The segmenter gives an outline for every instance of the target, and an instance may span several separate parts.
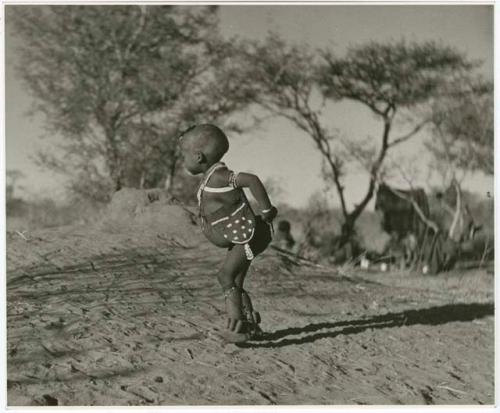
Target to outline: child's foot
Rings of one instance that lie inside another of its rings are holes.
[[[242,300],[241,291],[238,287],[234,286],[224,292],[226,309],[228,317],[226,329],[223,337],[229,342],[235,343],[247,341],[249,339],[249,335],[245,326],[244,316],[242,312]]]
[[[248,293],[243,289],[241,293],[241,298],[243,315],[246,319],[247,323],[247,328],[252,338],[257,338],[263,335],[263,332],[259,326],[261,319],[259,312],[255,311],[253,307],[252,302]]]

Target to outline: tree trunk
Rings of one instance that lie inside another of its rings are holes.
[[[139,184],[139,189],[144,189],[145,177],[145,172],[143,171],[141,171],[140,179]]]
[[[115,192],[120,190],[122,187],[122,178],[121,169],[118,165],[118,161],[115,159],[113,159],[109,161],[109,167],[111,179],[114,185],[114,188]]]
[[[170,193],[172,192],[173,181],[173,177],[171,173],[169,172],[166,177],[165,182],[164,188]]]
[[[106,150],[105,154],[108,165],[110,176],[114,184],[115,191],[122,189],[122,169],[120,155],[118,147],[116,122],[111,119],[115,118],[119,115],[112,116],[114,117],[109,116],[104,109],[96,111],[96,117],[97,121],[102,127],[104,131],[106,139]]]
[[[122,184],[120,176],[118,176],[116,180],[115,187],[115,191],[119,191],[122,187]]]
[[[170,193],[172,193],[174,180],[176,169],[176,164],[177,163],[173,162],[172,166],[169,168],[165,182],[165,189]]]
[[[387,151],[389,148],[389,136],[392,125],[392,118],[387,112],[384,116],[384,123],[381,148],[377,158],[371,169],[369,186],[367,192],[361,202],[355,206],[354,210],[349,213],[344,213],[344,222],[341,228],[341,235],[339,245],[341,247],[352,240],[355,230],[355,223],[367,205],[374,195],[379,172],[385,158]]]
[[[350,214],[346,216],[344,221],[341,227],[341,235],[339,241],[339,247],[343,247],[346,243],[352,241],[353,236],[355,231],[355,222],[356,218],[351,215],[353,214]]]
[[[459,221],[464,218],[461,217],[462,209],[461,193],[459,185],[457,181],[453,178],[452,185],[456,192],[456,205],[452,223],[449,229],[448,236],[451,239],[456,242],[460,241],[463,234],[459,233],[458,235],[455,235],[456,229],[459,224]]]
[[[121,168],[118,164],[119,160],[114,157],[110,164],[110,173],[112,180],[114,184],[114,189],[115,191],[119,191],[122,187],[122,175]]]

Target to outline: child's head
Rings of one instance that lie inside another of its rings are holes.
[[[186,167],[190,173],[197,174],[202,172],[206,169],[220,160],[229,148],[229,143],[227,138],[220,128],[214,125],[208,124],[202,124],[192,128],[183,134],[180,140],[180,145],[184,158],[184,162]]]

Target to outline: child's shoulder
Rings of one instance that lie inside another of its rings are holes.
[[[234,172],[230,170],[225,166],[223,167],[215,170],[212,174],[207,184],[211,187],[224,187],[228,185],[229,183],[229,179],[233,173]]]

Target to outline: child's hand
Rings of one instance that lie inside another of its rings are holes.
[[[261,211],[261,215],[263,220],[268,223],[272,223],[272,222],[277,215],[278,211],[273,205],[270,209],[265,210]]]

